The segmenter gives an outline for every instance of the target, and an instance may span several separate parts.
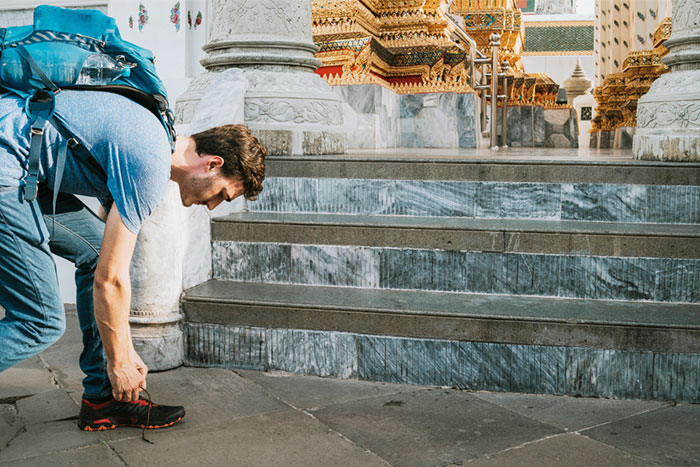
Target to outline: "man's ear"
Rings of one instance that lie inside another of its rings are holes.
[[[206,162],[206,167],[208,171],[214,170],[218,169],[222,167],[224,162],[222,157],[215,155],[208,155],[208,158]]]

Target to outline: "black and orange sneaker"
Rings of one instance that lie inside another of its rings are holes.
[[[81,430],[88,431],[100,431],[113,429],[118,427],[125,426],[153,429],[169,427],[180,421],[185,416],[185,409],[181,406],[168,406],[151,403],[149,417],[149,401],[141,396],[138,401],[128,402],[121,402],[112,398],[106,402],[96,403],[83,398],[80,412],[78,425]]]

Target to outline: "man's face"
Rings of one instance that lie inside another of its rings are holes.
[[[243,179],[239,177],[232,178],[224,177],[219,171],[213,172],[190,174],[186,180],[180,184],[180,194],[183,205],[187,207],[197,204],[202,205],[206,205],[209,210],[214,210],[222,201],[230,201],[245,193],[245,189],[243,183]]]

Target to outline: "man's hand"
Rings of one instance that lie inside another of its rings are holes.
[[[134,401],[138,400],[141,388],[146,388],[146,376],[147,370],[144,364],[143,368],[133,361],[129,361],[123,364],[114,364],[108,363],[107,369],[109,379],[112,385],[113,390],[112,394],[115,399],[123,402]]]

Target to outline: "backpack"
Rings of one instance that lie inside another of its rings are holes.
[[[27,177],[25,187],[25,200],[32,201],[36,198],[39,163],[44,127],[48,122],[66,139],[57,151],[54,187],[54,212],[68,149],[74,157],[85,162],[106,181],[104,170],[73,135],[54,116],[54,96],[62,89],[84,89],[108,91],[120,94],[146,107],[162,122],[170,140],[171,149],[174,145],[173,113],[169,108],[166,89],[156,73],[152,52],[122,39],[114,19],[96,10],[73,10],[45,5],[35,8],[33,25],[0,28],[0,87],[26,99],[25,110],[31,122],[31,134]]]

